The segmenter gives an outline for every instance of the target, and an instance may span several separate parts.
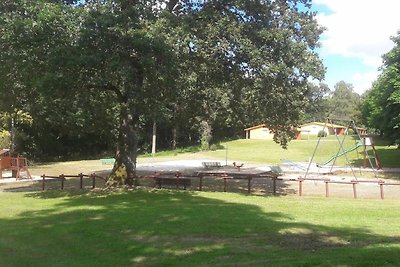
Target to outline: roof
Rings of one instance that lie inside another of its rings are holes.
[[[244,131],[248,131],[260,128],[266,128],[268,127],[264,124],[259,124],[261,125],[258,125],[244,129]]]
[[[0,156],[1,156],[8,153],[9,151],[9,149],[1,149],[0,152]]]
[[[301,127],[312,125],[324,126],[328,128],[348,128],[345,126],[329,123],[313,122],[309,122],[311,123],[307,123],[300,126]]]

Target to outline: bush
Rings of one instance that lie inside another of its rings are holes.
[[[5,148],[10,148],[11,144],[11,136],[10,132],[4,130],[0,130],[0,149]]]
[[[326,137],[327,135],[327,134],[324,130],[320,130],[317,135],[319,137]]]
[[[213,151],[224,149],[226,148],[219,143],[216,144],[212,144],[210,147],[210,150]]]

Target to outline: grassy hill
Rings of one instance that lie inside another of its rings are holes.
[[[270,140],[246,140],[242,139],[233,141],[222,143],[223,149],[208,152],[204,155],[222,159],[225,159],[227,154],[228,160],[234,160],[246,162],[263,163],[281,163],[282,159],[289,160],[295,162],[307,162],[311,157],[318,141],[318,139],[293,141],[289,143],[288,149],[284,149],[274,142]],[[378,156],[381,160],[384,167],[400,167],[400,150],[395,146],[390,146],[385,142],[381,140],[375,140],[375,146]],[[320,163],[324,162],[339,151],[340,145],[336,138],[334,136],[326,138],[322,138],[315,155],[314,162]],[[357,149],[347,154],[346,155],[353,166],[360,166],[363,164],[363,157],[362,146]],[[343,145],[344,150],[349,149],[355,146],[357,141],[351,137],[347,137]],[[336,160],[336,165],[344,165],[346,161],[345,155]],[[373,155],[371,147],[367,147],[369,155]]]

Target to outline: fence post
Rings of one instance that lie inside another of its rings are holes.
[[[45,189],[45,174],[43,174],[42,177],[42,191],[46,190]]]
[[[379,180],[379,183],[378,181],[380,188],[380,194],[382,201],[384,198],[384,193],[383,186],[385,182],[383,180]]]
[[[79,174],[80,180],[80,189],[84,188],[83,187],[83,173],[81,173]]]
[[[251,185],[252,177],[250,176],[246,177],[248,178],[248,194],[251,194]]]
[[[303,178],[301,177],[298,178],[299,184],[299,196],[302,196],[302,186]]]
[[[276,183],[277,177],[273,176],[272,178],[273,182],[273,195],[276,195]]]
[[[65,189],[64,188],[64,181],[65,177],[64,179],[64,174],[62,174],[60,175],[61,183],[61,190]]]
[[[325,184],[325,189],[326,193],[325,191],[326,195],[327,199],[329,196],[329,179],[326,179],[324,180]]]
[[[201,174],[199,174],[199,191],[202,191],[203,177],[203,175]]]
[[[353,193],[354,199],[357,199],[356,185],[357,181],[352,180],[351,182],[353,187]]]
[[[180,176],[179,178],[180,175],[178,171],[176,174],[175,172],[176,182],[176,189],[179,189],[179,180]]]
[[[228,178],[224,177],[223,180],[224,178],[224,192],[227,192],[227,183],[226,179]]]
[[[92,189],[96,188],[95,187],[95,181],[96,177],[94,173],[91,174],[92,182]]]

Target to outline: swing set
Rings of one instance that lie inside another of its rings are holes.
[[[336,130],[334,134],[339,145],[339,148],[336,154],[333,155],[323,162],[315,164],[320,168],[326,166],[331,163],[330,169],[329,173],[332,173],[333,168],[338,158],[344,156],[347,164],[350,168],[355,178],[357,179],[354,171],[351,165],[347,154],[355,150],[358,151],[358,148],[362,148],[363,156],[363,165],[365,169],[369,165],[372,169],[376,178],[376,170],[382,169],[381,163],[376,151],[373,141],[372,137],[367,135],[360,135],[359,130],[354,121],[348,121],[344,136],[341,140]],[[348,135],[348,129],[353,129],[358,140],[357,141],[354,146],[344,149],[344,143]],[[304,178],[306,178],[310,170],[311,165],[313,161],[323,136],[321,135],[318,140],[307,168]],[[323,127],[323,132],[328,127],[334,128],[332,120],[328,117]],[[375,162],[375,167],[372,162],[373,158]],[[366,148],[370,147],[372,148],[370,151]],[[369,152],[372,151],[372,154]]]

